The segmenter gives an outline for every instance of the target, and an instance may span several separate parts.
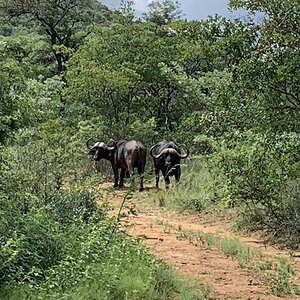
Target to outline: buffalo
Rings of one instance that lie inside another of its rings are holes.
[[[90,144],[91,138],[87,142],[87,146],[89,149],[89,154],[92,155],[94,160],[98,161],[101,159],[105,159],[111,162],[112,167],[114,175],[114,187],[123,187],[124,183],[124,177],[126,172],[130,177],[133,173],[134,168],[138,168],[138,173],[140,176],[140,191],[144,190],[143,185],[143,179],[146,161],[146,155],[147,151],[144,145],[140,141],[134,140],[121,139],[116,141],[113,141],[108,144],[102,142],[98,142],[91,146]],[[119,178],[119,169],[121,169],[120,174],[120,181]]]
[[[189,150],[186,148],[184,155],[176,144],[172,141],[164,140],[152,146],[150,150],[150,154],[153,158],[154,168],[156,179],[156,186],[158,189],[159,177],[159,173],[161,170],[164,177],[166,188],[169,188],[170,180],[169,176],[175,176],[176,182],[179,182],[181,173],[180,164],[180,160],[189,157]]]

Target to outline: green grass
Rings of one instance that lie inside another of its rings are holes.
[[[201,285],[187,279],[183,279],[171,268],[162,264],[158,265],[154,268],[148,266],[142,261],[138,260],[128,265],[123,265],[122,270],[112,264],[107,265],[104,263],[105,267],[99,263],[93,265],[89,272],[89,278],[82,281],[72,288],[64,291],[63,293],[60,291],[61,287],[57,286],[52,289],[48,287],[42,286],[38,288],[33,288],[28,284],[20,286],[12,287],[7,286],[0,295],[2,300],[37,299],[46,299],[52,300],[56,299],[81,300],[87,299],[102,300],[124,300],[128,299],[133,300],[143,299],[156,300],[166,300],[170,299],[183,300],[205,300],[212,299],[213,291],[209,285]]]
[[[33,209],[25,214],[16,214],[12,215],[14,219],[7,222],[7,226],[11,226],[14,234],[6,238],[4,228],[0,248],[0,261],[4,261],[0,266],[1,281],[0,294],[0,300],[29,299],[109,299],[113,300],[138,299],[208,299],[208,287],[198,287],[193,283],[183,279],[170,267],[160,262],[137,240],[131,238],[119,231],[114,219],[109,219],[106,215],[106,209],[101,207],[96,208],[94,200],[90,194],[84,193],[80,190],[73,190],[69,193],[54,194],[46,206],[41,205],[39,209]],[[166,221],[164,225],[166,230],[171,230],[171,226]],[[10,205],[5,209],[10,212]]]
[[[208,248],[211,248],[215,246],[218,246],[220,242],[220,237],[212,233],[205,233],[201,231],[200,230],[197,234],[197,240],[202,242],[203,245]]]
[[[221,239],[220,244],[220,248],[224,254],[228,257],[231,257],[237,259],[238,263],[241,268],[246,268],[253,259],[262,255],[260,249],[250,247],[240,240],[240,238],[236,237],[227,237],[229,238],[225,238]]]
[[[219,204],[222,208],[222,203],[226,202],[229,194],[222,175],[210,167],[206,157],[199,156],[195,156],[182,162],[181,167],[181,177],[180,182],[176,185],[174,177],[171,177],[171,185],[169,189],[165,189],[162,176],[160,176],[160,190],[151,189],[149,192],[149,198],[160,207],[165,207],[168,209],[176,209],[180,211],[185,210],[195,212],[201,212],[210,207],[214,207]],[[150,183],[154,185],[154,180]]]
[[[185,238],[192,238],[197,240],[195,241],[200,241],[204,246],[210,249],[213,248],[220,249],[226,256],[237,260],[240,268],[250,268],[251,263],[257,258],[261,258],[262,254],[260,249],[248,246],[247,244],[240,240],[240,238],[235,236],[229,237],[222,237],[216,234],[212,233],[207,233],[200,231],[197,232],[197,234],[193,233],[189,233],[185,231]]]
[[[300,287],[296,285],[292,282],[292,276],[295,274],[293,269],[286,258],[282,257],[279,257],[275,265],[274,272],[266,275],[266,281],[270,288],[273,294],[280,297],[288,295],[299,295],[300,293]]]

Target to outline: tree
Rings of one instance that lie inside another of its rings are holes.
[[[300,5],[299,1],[288,0],[280,1],[266,1],[251,0],[247,1],[239,0],[232,0],[230,3],[232,8],[244,8],[256,13],[263,13],[265,17],[258,26],[259,33],[257,37],[256,49],[252,53],[252,57],[241,66],[237,80],[243,81],[246,87],[254,92],[261,91],[269,106],[275,116],[279,117],[287,114],[295,116],[298,121],[300,114],[300,94],[299,90],[300,74],[299,68],[300,52],[300,20],[299,16],[300,12]]]
[[[162,3],[158,1],[153,1],[148,4],[149,12],[144,14],[144,18],[148,21],[152,22],[158,25],[159,26],[169,24],[173,21],[178,19],[182,16],[181,15],[180,5],[178,1],[168,0],[164,0]]]
[[[24,74],[22,69],[19,65],[18,61],[12,57],[6,57],[6,44],[5,42],[0,44],[0,111],[0,145],[5,142],[8,137],[12,134],[14,130],[18,129],[22,123],[22,107],[19,95],[23,92],[25,84],[24,85],[25,79]]]
[[[172,27],[181,38],[181,46],[186,48],[184,66],[186,72],[189,76],[198,77],[206,73],[229,68],[243,60],[250,55],[256,36],[255,31],[250,23],[244,23],[239,20],[229,20],[219,16],[209,17],[203,21],[177,21],[172,23]]]
[[[70,99],[78,103],[85,104],[98,115],[102,115],[109,126],[118,130],[130,131],[129,127],[137,118],[143,123],[155,118],[158,130],[173,130],[175,124],[179,122],[180,111],[178,111],[183,103],[182,99],[189,99],[189,96],[183,97],[184,90],[172,72],[176,73],[177,66],[176,61],[180,62],[184,49],[179,47],[180,43],[177,36],[173,37],[162,37],[155,34],[155,25],[141,22],[124,25],[117,24],[108,28],[101,28],[90,35],[69,62],[67,77],[69,85]],[[81,116],[85,110],[80,109]],[[79,104],[72,106],[79,108]]]
[[[67,61],[69,52],[66,50],[69,48],[74,48],[77,43],[74,35],[84,28],[82,27],[93,22],[101,22],[106,21],[109,17],[109,13],[107,8],[95,0],[43,0],[39,1],[31,0],[0,0],[0,9],[10,17],[19,17],[25,15],[35,20],[43,29],[46,35],[49,37],[53,52],[55,56],[57,64],[57,73],[61,73],[64,69],[64,63]]]

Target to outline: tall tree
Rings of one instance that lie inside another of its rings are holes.
[[[45,34],[49,37],[57,63],[57,73],[61,73],[64,69],[64,64],[68,57],[66,49],[67,48],[76,46],[75,34],[79,31],[86,25],[96,21],[103,21],[108,18],[109,14],[107,8],[95,0],[43,0],[39,1],[33,0],[0,0],[0,10],[10,17],[19,17],[25,15],[39,23],[44,30]]]
[[[182,50],[178,45],[177,37],[161,37],[155,33],[155,26],[142,22],[124,25],[116,24],[108,28],[100,28],[88,37],[80,48],[68,63],[68,78],[70,97],[70,102],[85,103],[98,115],[102,115],[110,126],[117,124],[116,128],[127,129],[130,123],[137,117],[144,122],[150,119],[155,119],[159,128],[165,127],[170,131],[173,123],[178,121],[173,112],[177,111],[179,101],[183,93],[179,83],[175,82],[169,72],[168,67],[176,69],[175,61],[180,61],[182,54]],[[82,108],[80,114],[85,113]]]
[[[149,12],[144,14],[145,19],[148,21],[152,22],[160,26],[168,24],[175,20],[180,19],[182,13],[180,9],[180,5],[178,1],[168,0],[164,0],[163,2],[157,1],[153,1],[148,4]]]
[[[268,1],[264,0],[251,0],[247,1],[241,0],[231,0],[231,6],[234,8],[243,8],[255,13],[263,13],[265,17],[258,26],[259,32],[257,40],[257,46],[252,56],[251,60],[245,62],[241,73],[243,76],[239,79],[244,81],[249,89],[256,91],[264,91],[269,103],[276,115],[280,116],[288,112],[300,119],[300,73],[299,68],[300,50],[300,1],[284,0],[278,1],[272,0]]]

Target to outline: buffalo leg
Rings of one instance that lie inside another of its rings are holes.
[[[159,169],[155,168],[155,172],[156,182],[156,188],[160,187],[158,186],[159,184]]]
[[[120,174],[120,178],[119,187],[123,187],[124,185],[124,178],[126,170],[127,169],[123,169],[122,167]]]
[[[163,174],[165,183],[165,187],[168,189],[169,188],[170,180],[168,173],[165,171],[163,171]]]
[[[165,178],[165,186],[167,190],[169,188],[170,180],[169,176],[167,175]]]
[[[144,189],[143,185],[144,173],[144,168],[138,168],[138,173],[140,176],[140,187],[139,191],[143,191]]]
[[[177,172],[175,174],[175,179],[177,183],[179,182],[181,174],[181,170],[179,166],[177,169]]]
[[[112,166],[114,175],[114,187],[118,187],[118,182],[119,178],[118,169],[116,166]]]

